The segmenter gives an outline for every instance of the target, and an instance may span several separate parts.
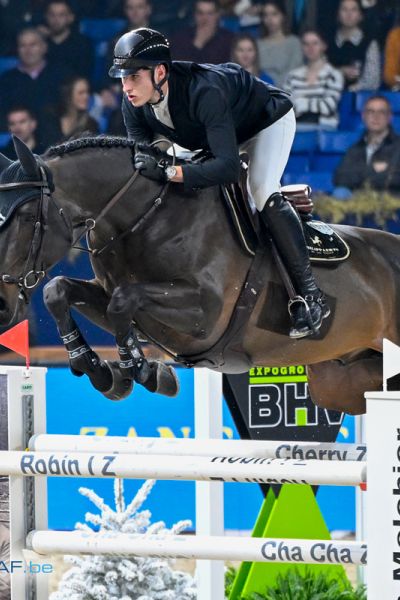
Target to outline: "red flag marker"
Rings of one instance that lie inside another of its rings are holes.
[[[4,333],[0,335],[0,345],[4,346],[9,349],[21,355],[25,358],[27,370],[30,366],[29,347],[29,333],[28,320],[24,320]]]

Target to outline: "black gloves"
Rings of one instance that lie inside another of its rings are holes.
[[[156,149],[151,149],[151,153],[150,155],[148,147],[145,152],[142,147],[138,144],[134,157],[134,165],[141,175],[147,178],[160,183],[166,183],[168,180],[165,170],[169,163],[165,159],[163,153]]]

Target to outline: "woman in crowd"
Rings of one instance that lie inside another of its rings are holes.
[[[73,137],[78,137],[84,133],[91,134],[99,134],[99,129],[98,122],[89,115],[90,91],[89,83],[86,79],[79,76],[75,76],[67,81],[62,87],[61,94],[61,101],[56,114],[50,115],[48,121],[45,134],[45,138],[48,144],[55,143],[59,143]]]
[[[375,90],[379,88],[381,79],[380,66],[380,54],[378,42],[367,33],[362,26],[363,14],[360,0],[341,0],[338,8],[337,25],[334,36],[329,48],[328,55],[330,61],[335,67],[339,68],[344,76],[346,88],[351,91],[368,90]]]
[[[274,83],[271,77],[266,73],[260,70],[257,44],[252,36],[248,34],[239,34],[235,39],[232,49],[232,61],[238,64],[253,75],[268,83]]]
[[[269,74],[277,86],[282,85],[289,71],[303,64],[300,41],[298,37],[287,33],[286,24],[286,15],[283,6],[276,0],[267,0],[264,5],[261,17],[262,21],[261,34],[257,42],[259,53],[260,68]]]
[[[306,130],[319,128],[324,129],[336,129],[339,123],[338,106],[344,86],[343,74],[326,60],[327,45],[319,33],[313,30],[303,32],[301,38],[303,54],[305,59],[305,65],[289,72],[284,88],[292,94],[291,99],[293,103],[297,121],[297,130]]]

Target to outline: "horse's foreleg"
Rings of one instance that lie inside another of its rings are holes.
[[[125,377],[135,380],[151,392],[155,392],[170,396],[177,395],[179,388],[177,377],[173,368],[159,361],[148,361],[144,355],[139,341],[132,323],[135,315],[139,308],[146,306],[146,312],[148,308],[145,296],[139,292],[142,286],[135,284],[126,286],[120,286],[115,289],[107,310],[107,316],[114,329],[120,360],[119,366]]]
[[[55,277],[44,287],[44,299],[46,306],[56,322],[59,333],[68,352],[71,371],[78,376],[86,374],[95,388],[103,393],[107,393],[113,387],[113,375],[108,363],[101,361],[97,354],[90,348],[72,316],[70,310],[72,306],[102,328],[110,330],[110,326],[106,314],[109,298],[96,280],[88,281],[80,280],[64,277]],[[127,392],[129,393],[132,386],[129,384]]]
[[[307,368],[308,380],[311,398],[315,404],[321,407],[351,414],[363,414],[367,410],[364,395],[365,390],[372,391],[382,390],[382,356],[372,351],[368,351],[357,357],[353,358],[347,362],[343,360],[333,360],[315,364]]]

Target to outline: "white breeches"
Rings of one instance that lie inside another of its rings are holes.
[[[249,154],[248,189],[257,209],[261,211],[269,197],[280,190],[280,182],[289,157],[296,129],[296,121],[293,108],[288,113],[270,126],[262,130],[240,146],[240,151]]]

